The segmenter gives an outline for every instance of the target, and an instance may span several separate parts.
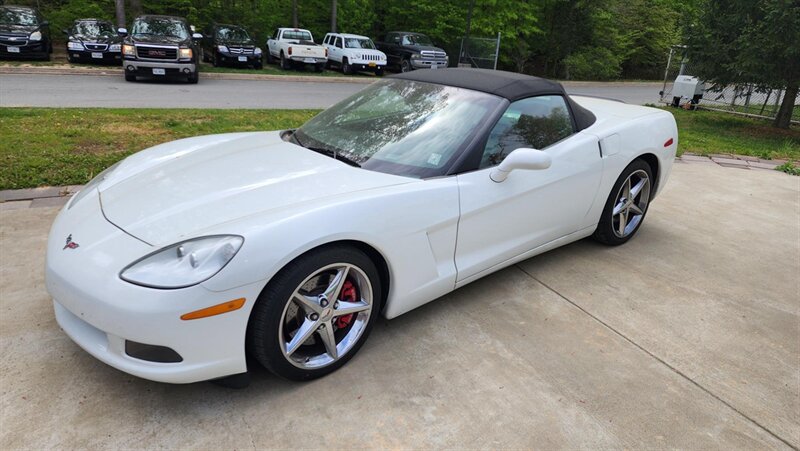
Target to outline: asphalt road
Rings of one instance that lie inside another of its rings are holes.
[[[726,168],[714,163],[676,163],[668,185],[654,201],[639,235],[623,246],[609,248],[586,239],[514,265],[390,321],[380,320],[359,354],[338,372],[310,383],[293,383],[273,377],[255,364],[252,386],[238,391],[203,383],[176,386],[140,380],[103,364],[75,345],[54,322],[52,302],[44,287],[45,242],[57,208],[29,208],[7,211],[0,206],[0,449],[151,448],[214,449],[312,448],[671,449],[796,449],[800,444],[800,306],[798,278],[800,271],[800,185],[797,178],[775,171]]]
[[[298,82],[263,80],[203,79],[196,85],[188,85],[183,83],[125,82],[122,76],[65,75],[20,75],[2,74],[0,78],[0,107],[22,106],[41,107],[202,108],[288,108],[295,109],[328,107],[366,86],[364,83]],[[565,85],[570,93],[613,98],[630,103],[640,104],[656,102],[660,86],[656,83],[569,83]]]

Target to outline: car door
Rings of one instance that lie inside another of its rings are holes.
[[[385,44],[386,46],[386,52],[388,60],[388,64],[394,66],[399,66],[400,62],[398,45],[399,45],[401,37],[398,33],[391,33],[386,36]]]
[[[268,50],[272,56],[277,57],[279,56],[278,42],[277,42],[279,38],[280,30],[276,30],[272,38],[267,41]]]
[[[589,134],[574,132],[574,122],[564,98],[559,95],[533,97],[511,103],[490,133],[486,141],[478,170],[458,175],[461,211],[455,259],[458,272],[457,282],[469,282],[513,258],[579,230],[595,199],[602,173],[602,163],[597,138]],[[548,153],[553,162],[547,170],[513,170],[505,181],[498,183],[491,180],[489,174],[507,155],[517,148],[536,148]]]
[[[343,46],[343,38],[337,35],[333,41],[332,52],[333,57],[331,59],[338,63],[342,63],[344,55]]]

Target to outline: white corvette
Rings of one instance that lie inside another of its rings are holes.
[[[247,353],[278,376],[305,381],[331,372],[349,361],[365,341],[378,315],[393,318],[501,268],[589,235],[610,246],[624,243],[639,230],[650,203],[668,179],[677,146],[677,130],[673,117],[664,111],[605,100],[567,96],[560,84],[533,77],[496,71],[447,69],[411,72],[380,81],[323,112],[296,130],[204,136],[158,145],[127,158],[95,178],[63,208],[53,224],[47,250],[46,278],[59,324],[76,343],[107,364],[140,377],[164,382],[183,383],[247,374]]]

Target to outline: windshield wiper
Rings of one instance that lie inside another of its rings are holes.
[[[296,133],[292,133],[291,138],[300,146],[324,155],[329,156],[333,158],[343,162],[354,167],[360,168],[361,166],[358,162],[334,150],[310,146],[302,144],[298,137]]]

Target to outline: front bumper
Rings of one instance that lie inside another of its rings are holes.
[[[411,64],[414,69],[435,68],[444,68],[448,66],[448,61],[443,59],[411,59]]]
[[[26,44],[17,46],[18,45],[10,45],[0,44],[0,58],[44,58],[50,53],[46,43],[39,41],[34,43],[29,41]],[[14,48],[18,49],[18,52],[13,52],[9,51],[9,48]]]
[[[247,55],[239,54],[234,54],[222,52],[217,52],[218,63],[236,65],[249,65],[258,64],[261,60],[261,54],[245,54]],[[239,60],[242,56],[245,60],[243,61]]]
[[[71,58],[80,62],[93,63],[112,63],[119,64],[122,60],[122,56],[121,52],[100,51],[80,50],[67,50],[67,53]],[[101,54],[102,58],[95,58],[93,54]]]
[[[124,70],[128,73],[132,73],[136,75],[147,76],[153,76],[153,68],[165,69],[165,76],[185,76],[197,72],[197,66],[194,62],[163,61],[146,61],[130,59],[123,59]]]
[[[154,248],[130,236],[107,221],[101,213],[98,193],[93,193],[83,199],[69,210],[63,209],[53,224],[48,241],[46,265],[46,287],[53,299],[56,319],[65,332],[82,348],[103,362],[124,372],[150,380],[173,383],[190,383],[246,372],[245,335],[249,312],[261,288],[258,284],[244,286],[221,292],[213,292],[199,285],[183,289],[159,290],[134,285],[121,280],[117,274],[130,262],[154,250]],[[182,357],[178,363],[162,363],[133,357],[126,352],[126,341],[169,348]],[[246,298],[245,307],[220,315],[188,321],[179,319],[182,314],[238,298]],[[75,248],[63,247],[68,234],[79,245]]]
[[[355,60],[349,61],[350,66],[359,71],[374,71],[383,69],[387,66],[387,61],[367,61]]]

